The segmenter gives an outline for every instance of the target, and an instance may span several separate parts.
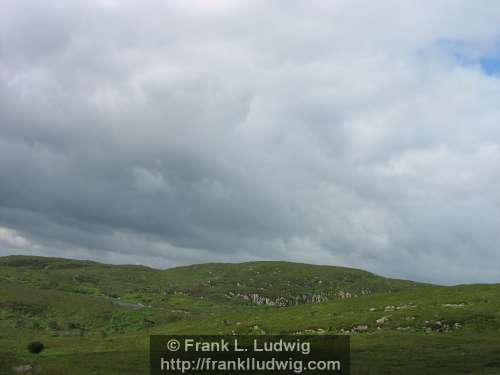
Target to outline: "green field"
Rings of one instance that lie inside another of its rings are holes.
[[[207,264],[171,269],[162,271],[139,266],[112,266],[92,262],[38,257],[11,256],[0,258],[0,374],[15,374],[14,367],[23,366],[33,368],[23,373],[59,375],[78,374],[148,374],[148,339],[150,334],[318,334],[351,334],[352,374],[500,374],[500,285],[465,285],[448,287],[384,278],[361,270],[280,262],[259,262],[236,264]],[[30,354],[26,348],[30,341],[43,341],[46,349],[39,355]]]

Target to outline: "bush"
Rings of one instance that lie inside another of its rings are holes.
[[[34,354],[38,354],[44,349],[44,345],[42,342],[34,341],[29,344],[28,347],[27,346],[29,352]]]
[[[48,323],[48,327],[53,330],[55,331],[60,330],[60,328],[59,324],[55,321],[51,321]]]
[[[79,323],[70,322],[66,324],[66,329],[69,330],[81,329],[82,328]]]

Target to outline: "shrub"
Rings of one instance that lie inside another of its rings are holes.
[[[29,344],[27,348],[29,352],[34,354],[38,354],[44,349],[44,345],[42,342],[34,341],[30,343]]]
[[[155,322],[151,320],[144,318],[142,323],[143,327],[153,327],[155,324]]]
[[[66,329],[69,330],[80,329],[82,328],[79,323],[70,322],[66,324]]]
[[[53,330],[58,331],[56,330],[60,330],[60,328],[59,324],[55,321],[51,321],[48,323],[48,327]]]

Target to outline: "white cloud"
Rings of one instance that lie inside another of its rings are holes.
[[[26,238],[20,235],[14,230],[4,227],[0,227],[0,246],[15,250],[16,249],[25,249],[31,247],[31,242]]]

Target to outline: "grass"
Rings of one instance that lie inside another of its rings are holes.
[[[280,262],[260,262],[237,264],[206,264],[163,271],[133,266],[114,266],[71,260],[30,257],[0,257],[0,374],[12,374],[12,366],[31,364],[41,374],[147,374],[148,340],[150,334],[340,334],[351,334],[352,374],[500,374],[500,285],[468,285],[445,287],[384,278],[364,271],[337,267],[326,267]],[[273,301],[281,296],[296,302],[298,296],[323,295],[322,303],[312,303],[306,298],[284,307],[253,303],[243,296],[257,294]],[[43,341],[46,348],[40,355],[29,354],[25,347],[33,340]],[[351,298],[341,298],[340,292],[350,293]]]

